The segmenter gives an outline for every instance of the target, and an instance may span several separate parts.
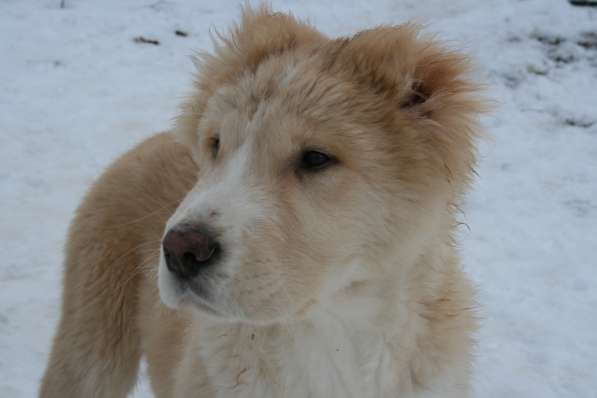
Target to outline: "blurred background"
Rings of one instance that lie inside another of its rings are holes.
[[[480,144],[479,176],[461,217],[465,224],[459,233],[465,266],[478,286],[482,321],[475,367],[475,386],[479,397],[597,398],[597,182],[597,7],[575,7],[565,0],[386,0],[382,1],[288,0],[271,2],[275,10],[292,12],[332,36],[345,35],[376,25],[418,21],[442,41],[471,55],[496,107],[483,121],[489,137]],[[239,16],[238,1],[131,0],[0,0],[0,397],[35,397],[59,313],[63,247],[66,230],[75,208],[90,184],[114,158],[150,134],[170,128],[180,98],[188,92],[193,68],[190,57],[195,51],[211,49],[210,31],[227,29]],[[134,396],[151,397],[144,378]]]

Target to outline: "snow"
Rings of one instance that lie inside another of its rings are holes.
[[[483,120],[490,137],[481,144],[478,179],[462,215],[461,245],[465,266],[477,283],[482,319],[474,378],[478,397],[597,398],[597,278],[594,252],[597,240],[597,8],[570,6],[566,0],[468,0],[302,1],[273,1],[274,9],[288,10],[310,21],[329,35],[341,35],[383,23],[396,24],[414,18],[443,40],[473,55],[496,110]],[[62,250],[67,225],[80,199],[95,177],[118,155],[152,133],[169,128],[179,100],[188,90],[192,65],[189,56],[196,50],[210,48],[209,30],[224,29],[240,14],[237,2],[223,0],[218,2],[159,0],[66,0],[62,9],[59,0],[0,1],[0,251],[0,397],[28,397],[35,396],[59,314]],[[134,396],[151,397],[144,377]],[[137,36],[160,40],[158,45],[133,43]],[[188,32],[188,38],[174,35],[176,29]]]

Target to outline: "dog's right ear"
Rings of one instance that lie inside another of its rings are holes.
[[[221,85],[237,80],[243,73],[255,71],[260,63],[272,56],[292,50],[300,46],[325,40],[323,35],[307,24],[299,21],[290,15],[272,12],[268,6],[262,6],[258,8],[243,7],[241,23],[233,28],[228,34],[216,34],[214,38],[214,48],[212,52],[201,53],[194,60],[197,67],[197,76],[195,82],[195,94],[183,103],[181,113],[177,119],[175,128],[177,136],[183,143],[193,145],[196,141],[198,122],[206,101]]]

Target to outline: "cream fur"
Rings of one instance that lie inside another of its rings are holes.
[[[152,385],[157,397],[272,397],[467,398],[475,322],[472,287],[461,270],[453,241],[454,213],[469,182],[474,161],[474,143],[478,129],[475,118],[482,109],[475,87],[467,78],[467,58],[443,49],[411,25],[371,29],[349,38],[329,39],[292,17],[262,8],[244,10],[242,23],[218,41],[213,52],[200,58],[194,91],[184,103],[174,131],[154,136],[117,160],[96,183],[83,202],[72,225],[67,246],[62,317],[39,396],[44,397],[125,397],[134,383],[141,354],[147,357]],[[202,280],[211,297],[202,298],[182,287],[165,266],[160,240],[176,224],[205,222],[217,230],[227,255]],[[325,170],[310,175],[296,167],[302,151],[314,148],[331,154],[339,161]],[[217,153],[210,143],[217,137],[221,141]]]

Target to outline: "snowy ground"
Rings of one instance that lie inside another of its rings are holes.
[[[483,317],[475,376],[478,397],[597,398],[597,263],[594,252],[597,248],[597,9],[570,7],[565,0],[479,0],[293,1],[273,1],[274,7],[305,17],[330,35],[345,34],[381,23],[399,23],[413,18],[428,25],[428,29],[473,55],[497,105],[495,113],[484,120],[493,139],[482,143],[478,182],[469,199],[461,235],[465,265],[478,284]],[[237,4],[231,1],[117,0],[66,0],[62,10],[59,0],[0,0],[0,240],[0,397],[34,397],[59,312],[62,248],[67,224],[75,207],[90,183],[114,157],[153,132],[169,127],[179,98],[187,91],[192,67],[188,54],[210,46],[209,29],[224,28],[239,15]],[[159,45],[134,43],[136,36],[159,40]],[[146,383],[142,383],[135,396],[150,397]],[[177,28],[189,33],[188,37],[176,36]]]

